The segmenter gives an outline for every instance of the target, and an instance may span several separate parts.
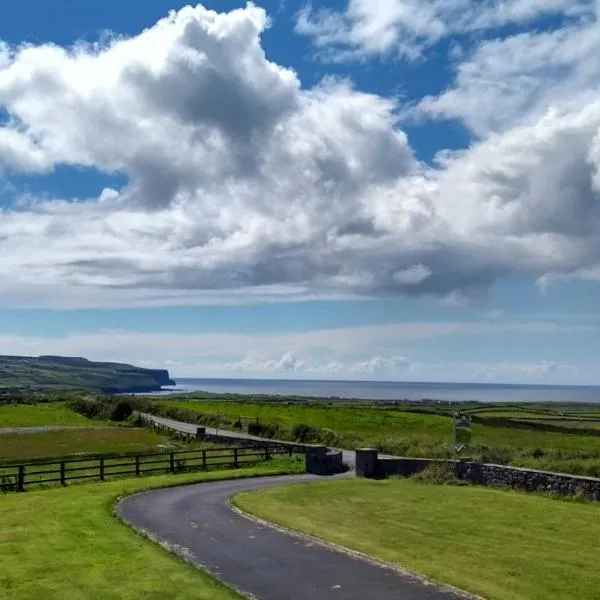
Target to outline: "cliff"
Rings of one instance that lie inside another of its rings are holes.
[[[106,362],[95,362],[79,357],[45,356],[33,357],[0,355],[0,392],[11,393],[22,391],[85,390],[104,393],[143,393],[161,390],[163,386],[175,385],[167,370],[142,368],[127,364]]]

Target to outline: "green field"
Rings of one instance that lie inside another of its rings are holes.
[[[204,573],[180,560],[153,543],[145,540],[119,521],[111,512],[116,498],[146,489],[196,482],[298,472],[302,467],[301,463],[275,460],[268,464],[240,470],[151,477],[140,480],[125,480],[44,491],[0,495],[0,597],[12,600],[63,600],[70,597],[79,600],[161,600],[167,598],[182,600],[232,600],[240,597]]]
[[[83,427],[88,426],[97,427],[98,423],[79,414],[72,410],[63,403],[58,402],[54,403],[26,404],[20,404],[0,405],[0,428],[44,426],[74,426]]]
[[[567,419],[562,418],[544,419],[541,420],[537,419],[530,419],[521,419],[527,422],[540,423],[546,423],[554,427],[560,427],[570,429],[600,429],[600,419],[586,419],[582,418],[578,419],[573,418]]]
[[[480,595],[490,600],[599,600],[600,572],[596,559],[600,554],[600,505],[552,499],[541,496],[473,487],[422,485],[409,480],[392,479],[384,481],[350,480],[291,486],[238,495],[232,501],[243,510],[277,523],[342,545]]]
[[[528,418],[533,419],[564,419],[565,417],[558,414],[543,413],[535,411],[517,410],[506,410],[494,408],[489,410],[467,411],[467,413],[475,416],[484,417],[513,418],[520,419],[524,419]]]
[[[426,428],[429,434],[440,439],[447,437],[452,427],[451,420],[445,416],[413,413],[404,411],[367,408],[355,408],[331,406],[310,406],[275,404],[256,404],[248,402],[219,402],[160,400],[161,405],[214,414],[223,414],[233,419],[239,416],[258,417],[261,422],[281,424],[284,428],[290,428],[301,422],[320,429],[332,429],[350,445],[363,442],[367,439],[382,438],[389,436],[397,436],[399,432],[406,434],[419,434]]]
[[[0,435],[0,461],[21,460],[70,456],[84,454],[101,454],[147,452],[164,450],[168,447],[173,447],[174,443],[167,437],[146,429],[138,428],[99,427],[95,428],[69,429],[42,433],[12,434]]]
[[[225,414],[231,421],[239,416],[258,417],[261,422],[278,424],[280,428],[276,435],[289,439],[293,425],[303,423],[331,435],[322,439],[324,443],[350,449],[363,446],[376,447],[384,452],[397,455],[444,458],[451,456],[452,419],[448,415],[406,412],[400,409],[323,407],[280,404],[254,404],[250,402],[226,403],[199,401],[161,400],[158,405],[175,409],[185,409],[207,414]],[[600,437],[580,434],[473,423],[472,447],[469,454],[473,459],[542,468],[551,463],[560,471],[596,476],[600,476]]]

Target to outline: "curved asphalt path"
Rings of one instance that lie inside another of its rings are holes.
[[[39,426],[17,427],[10,427],[0,428],[0,435],[31,434],[51,432],[58,431],[80,429],[90,429],[89,427],[83,426],[53,426],[50,425],[46,426]]]
[[[271,440],[242,432],[234,431],[206,426],[205,429],[207,434],[213,435],[217,435],[231,439],[232,443],[238,440],[251,440],[263,443],[268,442],[285,445],[291,442],[276,440]],[[143,418],[149,422],[159,424],[181,432],[195,435],[198,425],[174,420],[145,413],[140,413]],[[353,468],[355,464],[355,453],[353,450],[341,449],[343,454],[343,462]],[[388,455],[380,455],[380,457],[385,457]]]
[[[284,484],[312,482],[323,478],[311,475],[300,475],[205,483],[146,492],[126,498],[118,506],[118,513],[125,522],[142,531],[194,564],[205,569],[247,597],[263,600],[391,600],[446,600],[464,597],[423,583],[414,578],[364,560],[250,520],[234,512],[228,505],[228,498],[238,492],[261,489]]]

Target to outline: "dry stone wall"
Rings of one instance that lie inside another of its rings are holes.
[[[481,485],[509,488],[532,492],[543,492],[567,496],[582,495],[587,499],[600,501],[600,479],[500,465],[463,461],[411,458],[379,458],[376,450],[364,449],[356,451],[356,475],[371,478],[384,478],[392,476],[408,477],[420,472],[435,463],[442,463],[450,466],[458,479]]]

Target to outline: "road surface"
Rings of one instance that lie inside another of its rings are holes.
[[[145,413],[142,413],[142,418],[185,433],[190,433],[195,435],[198,425],[177,421],[171,419],[160,417]],[[265,438],[251,435],[246,433],[227,430],[211,427],[205,427],[206,433],[210,435],[217,435],[229,438],[234,442],[241,439],[246,440],[254,440],[263,443],[270,441]],[[354,468],[355,462],[355,451],[342,449],[344,463]],[[279,442],[276,440],[270,440],[276,443],[288,444],[291,442]],[[387,455],[379,455],[384,458]]]
[[[83,426],[51,426],[46,426],[13,427],[0,428],[0,435],[27,434],[33,434],[51,432],[66,430],[83,429],[89,429],[89,427]]]
[[[263,600],[447,600],[466,597],[421,581],[416,578],[313,542],[309,539],[291,535],[240,516],[229,507],[228,498],[238,492],[261,489],[279,485],[311,482],[322,478],[311,475],[299,475],[207,483],[146,492],[126,498],[118,506],[118,512],[123,520],[152,537],[196,565],[205,569],[247,597]]]

